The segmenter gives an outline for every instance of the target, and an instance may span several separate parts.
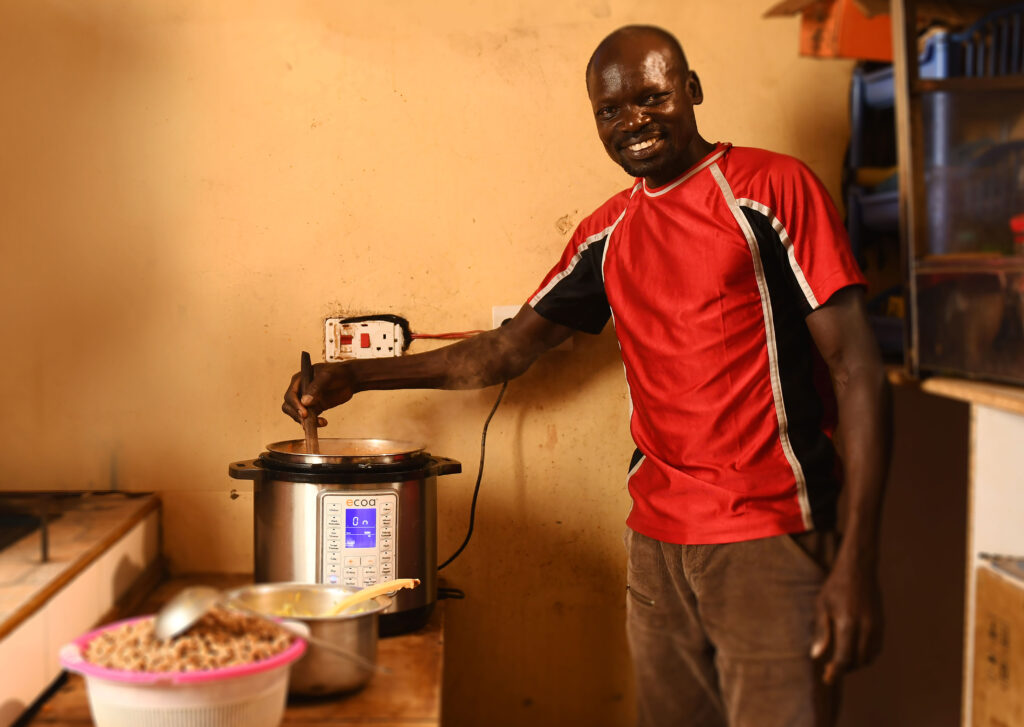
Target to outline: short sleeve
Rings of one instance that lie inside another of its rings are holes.
[[[779,174],[772,176],[772,195],[778,233],[786,249],[790,264],[811,311],[820,307],[838,290],[851,285],[866,286],[866,281],[853,255],[846,230],[836,208],[823,184],[804,164],[789,158]]]
[[[602,269],[605,247],[628,199],[628,189],[604,204],[577,227],[558,261],[544,278],[540,286],[528,302],[538,314],[551,321],[581,331],[594,334],[601,332],[612,313],[606,296]]]

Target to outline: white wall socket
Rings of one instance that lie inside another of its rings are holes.
[[[371,320],[352,322],[343,322],[341,318],[326,318],[325,323],[325,358],[328,362],[359,358],[393,357],[402,355],[405,346],[404,333],[401,326],[389,320]]]
[[[514,318],[518,313],[523,305],[505,305],[501,306],[492,306],[492,328],[498,328],[504,320]],[[573,348],[573,339],[571,336],[564,341],[552,350],[561,351],[571,351]]]
[[[516,314],[520,311],[522,305],[506,305],[502,306],[496,306],[492,307],[492,328],[498,328],[504,320],[514,318]]]

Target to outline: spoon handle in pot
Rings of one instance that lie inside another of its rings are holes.
[[[329,614],[331,616],[337,616],[347,609],[353,606],[381,595],[391,593],[404,588],[415,588],[420,584],[420,580],[413,578],[403,578],[384,582],[373,586],[366,587],[355,593],[344,598],[334,605]]]
[[[319,454],[319,448],[317,426],[318,416],[311,412],[302,421],[304,433],[306,454]],[[311,359],[308,352],[302,351],[300,361],[300,400],[307,388],[312,381],[313,375]]]
[[[353,652],[338,646],[331,642],[310,635],[302,622],[292,622],[287,621],[275,622],[279,627],[317,647],[348,659],[367,670],[384,674],[390,674],[391,670],[386,667],[380,666]]]

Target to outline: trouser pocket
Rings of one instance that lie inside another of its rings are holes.
[[[824,576],[828,575],[834,562],[837,546],[837,534],[833,531],[822,532],[816,531],[810,531],[803,533],[777,536],[776,540],[797,559]]]
[[[628,583],[626,586],[627,593],[636,601],[645,606],[652,607],[656,605],[654,600],[648,596],[638,591]]]

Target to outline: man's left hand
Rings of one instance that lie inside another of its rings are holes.
[[[880,590],[875,567],[852,562],[841,554],[823,586],[818,598],[815,635],[811,655],[816,659],[827,655],[828,660],[824,666],[823,681],[827,684],[834,684],[845,672],[870,663],[877,655],[881,648],[883,625]]]

